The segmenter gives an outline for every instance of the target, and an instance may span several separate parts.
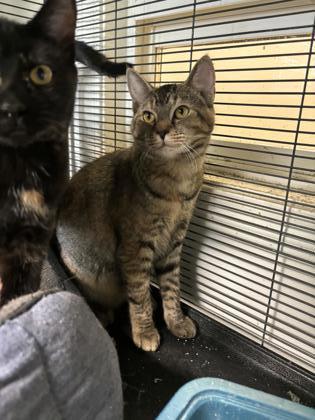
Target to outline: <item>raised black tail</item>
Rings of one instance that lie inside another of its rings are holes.
[[[103,54],[97,51],[93,48],[88,45],[84,42],[80,41],[75,41],[75,59],[101,75],[106,75],[110,77],[117,77],[125,74],[128,68],[134,66],[127,62],[116,63],[111,61]]]

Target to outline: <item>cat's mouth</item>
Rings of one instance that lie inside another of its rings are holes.
[[[166,138],[166,137],[163,139],[159,137],[155,139],[154,144],[151,146],[155,153],[160,156],[166,158],[166,159],[175,158],[185,152],[186,148],[184,139],[179,140],[179,139],[170,138]]]
[[[11,132],[10,135],[5,135],[0,131],[0,144],[7,146],[15,147],[25,144],[25,134],[21,132],[17,132],[13,134]]]
[[[23,119],[24,114],[20,112],[13,112],[5,110],[0,110],[0,139],[1,143],[10,144],[14,141],[17,141],[19,137],[25,136],[25,129]]]
[[[18,123],[19,114],[8,111],[6,111],[0,110],[0,132],[4,133],[8,133],[15,129]]]
[[[158,149],[167,148],[174,149],[182,147],[185,142],[185,137],[182,135],[178,135],[166,134],[163,139],[160,135],[156,135],[156,145]]]
[[[156,137],[154,148],[156,151],[156,153],[160,154],[166,157],[170,157],[174,156],[174,157],[183,153],[186,148],[185,145],[185,137],[171,136],[166,135],[163,140],[160,136]]]
[[[0,110],[0,144],[12,147],[26,147],[35,142],[43,142],[51,139],[55,140],[57,138],[63,139],[64,135],[65,129],[61,130],[60,126],[56,127],[57,123],[53,124],[47,121],[42,120],[37,120],[37,124],[35,128],[26,121],[26,115],[17,113],[15,114],[3,111]]]
[[[14,130],[8,131],[10,130],[4,130],[0,119],[0,144],[2,144],[8,146],[19,146],[24,143],[27,138],[26,134],[24,130]]]

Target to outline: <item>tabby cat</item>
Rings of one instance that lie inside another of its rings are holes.
[[[67,181],[67,131],[73,109],[76,84],[76,78],[74,37],[76,20],[75,0],[47,0],[40,10],[32,20],[24,25],[0,19],[0,306],[16,296],[34,291],[39,287],[41,267],[46,254],[55,223],[56,210]]]
[[[67,189],[60,209],[57,227],[57,236],[63,261],[70,272],[75,276],[82,291],[88,299],[110,310],[128,299],[133,341],[136,345],[146,351],[154,351],[158,348],[160,339],[152,318],[152,305],[149,287],[153,276],[159,281],[163,304],[164,318],[169,329],[175,336],[186,338],[195,337],[196,327],[193,321],[182,313],[180,302],[180,291],[179,268],[182,245],[203,178],[205,155],[214,123],[214,111],[213,107],[215,76],[211,60],[205,55],[196,64],[185,83],[164,85],[157,89],[152,88],[135,70],[128,69],[127,76],[129,91],[133,99],[134,115],[132,126],[134,143],[131,148],[114,152],[96,160],[79,171],[72,179]]]

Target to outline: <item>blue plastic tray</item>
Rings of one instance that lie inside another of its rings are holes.
[[[183,386],[174,396],[166,406],[156,420],[248,420],[280,420],[284,419],[288,420],[309,419],[315,420],[315,410],[293,402],[259,391],[227,381],[215,378],[200,378],[192,381]]]

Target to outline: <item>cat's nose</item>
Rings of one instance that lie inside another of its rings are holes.
[[[15,114],[9,113],[11,112],[1,111],[0,109],[0,133],[4,134],[8,134],[14,130],[15,129],[17,125],[17,121],[15,117]]]
[[[164,140],[165,136],[168,134],[171,128],[170,122],[166,119],[162,118],[157,124],[156,126],[156,130],[159,135],[164,142]]]
[[[25,108],[21,102],[17,98],[12,95],[8,95],[2,96],[1,94],[0,99],[0,131],[4,133],[8,133],[14,129],[18,126],[18,122],[21,117],[25,112]]]
[[[0,95],[0,111],[1,113],[14,114],[20,114],[24,112],[25,111],[25,107],[18,98],[14,95],[4,94],[6,95]]]
[[[168,130],[159,130],[158,133],[162,140],[164,140],[165,137],[168,132]]]

